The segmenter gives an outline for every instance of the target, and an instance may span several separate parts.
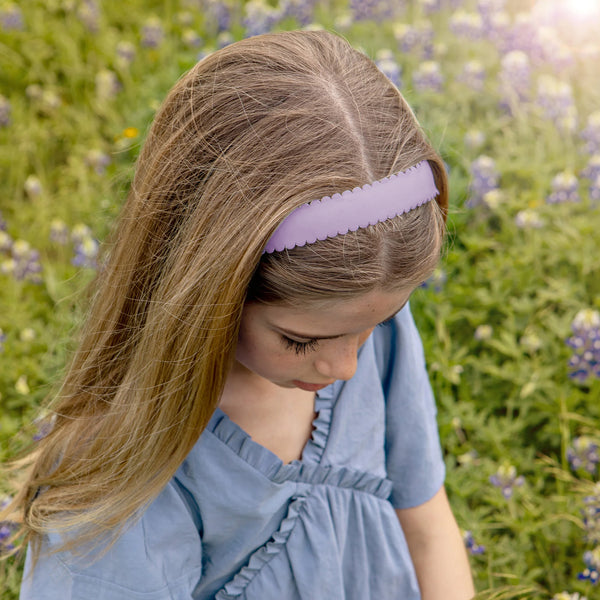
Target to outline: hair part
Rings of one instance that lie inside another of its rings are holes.
[[[243,305],[246,300],[294,303],[353,296],[381,287],[389,289],[418,284],[431,272],[439,256],[447,207],[447,186],[443,162],[427,141],[402,95],[369,59],[333,33],[301,31],[255,36],[225,47],[201,61],[178,81],[157,113],[138,161],[134,181],[114,234],[106,247],[106,260],[94,284],[94,294],[78,348],[52,406],[55,419],[53,429],[20,464],[28,466],[28,476],[5,515],[21,522],[22,543],[33,542],[34,560],[44,535],[55,530],[66,534],[60,550],[79,550],[106,538],[113,540],[161,491],[193,447],[217,406],[234,355]],[[436,200],[399,217],[341,236],[280,253],[261,255],[267,240],[286,215],[303,203],[375,181],[426,160],[432,165],[439,194]]]

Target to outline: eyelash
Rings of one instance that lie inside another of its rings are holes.
[[[318,339],[313,339],[306,342],[300,342],[292,339],[286,336],[282,336],[283,341],[285,344],[287,349],[291,350],[293,349],[297,355],[301,354],[305,354],[316,350],[319,344]],[[394,317],[393,317],[381,322],[376,326],[383,326],[391,322]]]
[[[290,338],[286,336],[282,336],[283,341],[286,345],[287,349],[293,349],[297,355],[301,354],[305,354],[310,351],[314,351],[318,346],[318,340],[314,339],[306,342],[299,342]]]

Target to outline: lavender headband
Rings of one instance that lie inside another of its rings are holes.
[[[285,218],[268,241],[263,253],[270,253],[300,246],[340,235],[381,222],[410,211],[434,199],[438,194],[432,170],[428,162],[424,160],[413,167],[375,182],[301,205]]]

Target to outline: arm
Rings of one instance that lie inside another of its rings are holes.
[[[450,508],[444,486],[428,501],[414,508],[398,509],[396,511],[406,538],[422,594],[422,600],[467,600],[473,598],[475,593],[466,552],[459,529]]]

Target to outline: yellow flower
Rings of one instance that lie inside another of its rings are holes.
[[[139,134],[139,130],[135,127],[128,127],[124,129],[122,134],[124,138],[131,139],[136,138]]]
[[[29,394],[30,390],[29,386],[27,382],[27,379],[25,375],[21,375],[23,376],[19,377],[15,384],[15,388],[17,392],[21,395],[25,395]]]

